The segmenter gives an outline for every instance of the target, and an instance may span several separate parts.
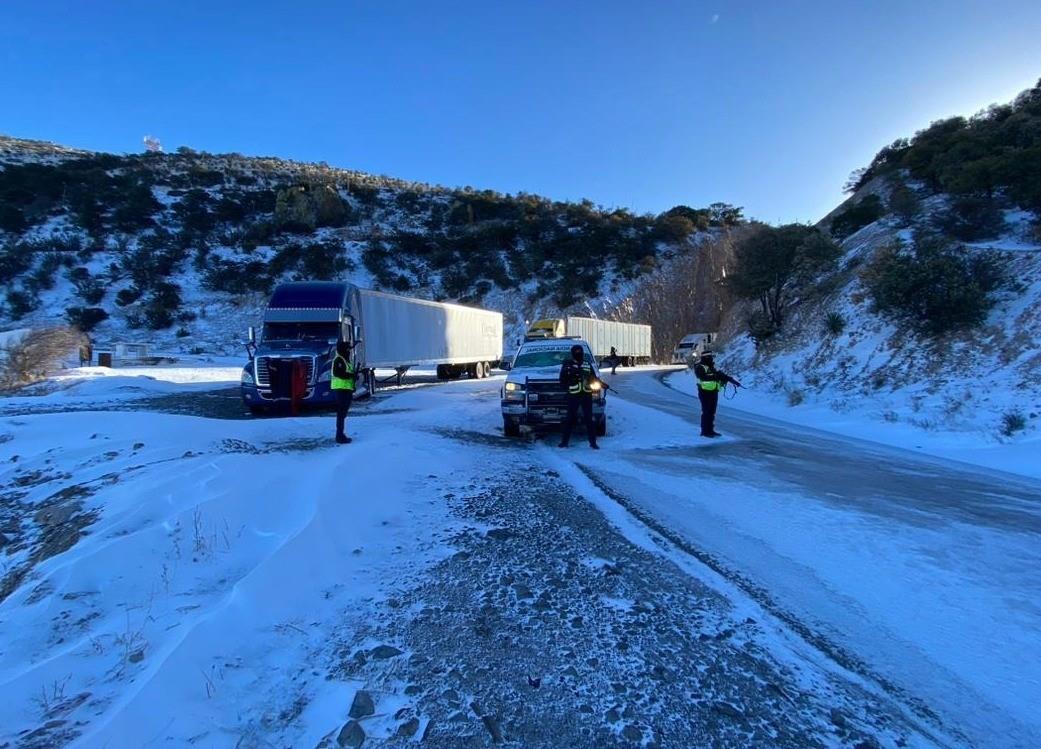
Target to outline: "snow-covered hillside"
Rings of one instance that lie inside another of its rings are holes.
[[[665,214],[655,217],[532,196],[439,187],[281,159],[205,154],[182,149],[176,153],[117,156],[84,152],[44,143],[0,139],[0,193],[8,197],[0,216],[0,278],[6,293],[0,300],[0,329],[70,322],[89,330],[100,345],[123,340],[147,342],[161,352],[229,355],[240,351],[247,326],[256,323],[271,287],[281,279],[345,279],[361,286],[487,306],[505,312],[509,339],[515,338],[526,320],[568,312],[608,314],[631,293],[637,278],[693,248],[712,231],[708,218],[697,228],[688,218]]]
[[[931,195],[920,187],[922,210],[912,223],[887,214],[856,231],[841,243],[843,254],[837,271],[823,282],[827,290],[796,305],[781,334],[757,347],[742,332],[749,308],[742,306],[732,309],[728,319],[725,367],[740,375],[743,382],[795,408],[823,405],[839,413],[904,424],[926,430],[978,434],[982,444],[996,440],[1023,439],[1037,431],[1041,414],[1041,248],[1034,236],[1033,213],[1011,209],[1004,211],[1004,227],[990,240],[961,244],[965,253],[992,252],[1012,283],[999,294],[982,327],[933,339],[875,314],[862,273],[879,250],[897,241],[910,244],[914,228],[931,225],[948,203],[947,195]],[[824,227],[845,208],[876,192],[887,200],[886,186],[877,180],[854,194],[849,201],[820,223]],[[840,333],[829,332],[826,320],[836,312],[846,324]],[[1025,427],[1014,429],[1020,416]]]

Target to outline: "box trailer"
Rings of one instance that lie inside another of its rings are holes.
[[[578,317],[567,317],[566,322],[566,335],[580,337],[588,342],[594,356],[601,360],[610,355],[612,347],[626,366],[649,363],[651,358],[651,326],[642,324],[626,323]]]
[[[250,327],[248,348],[250,360],[243,370],[241,382],[242,398],[251,411],[260,412],[280,404],[328,404],[334,401],[330,388],[331,366],[337,342],[350,344],[356,370],[370,392],[376,387],[375,369],[394,369],[400,376],[412,366],[436,366],[440,379],[458,378],[464,374],[477,378],[485,377],[502,358],[502,315],[497,312],[459,305],[428,301],[359,288],[352,284],[333,282],[296,282],[279,284],[266,307],[260,336]]]
[[[540,319],[531,324],[525,334],[525,341],[570,337],[582,338],[588,342],[595,357],[601,360],[609,356],[613,347],[622,364],[629,366],[650,362],[651,354],[651,325],[608,321],[591,318],[569,316],[565,319]]]

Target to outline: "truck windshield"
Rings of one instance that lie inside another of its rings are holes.
[[[303,322],[299,323],[285,322],[269,323],[264,324],[263,333],[263,340],[318,340],[339,339],[339,323],[333,322]]]
[[[522,351],[517,357],[513,365],[514,368],[535,368],[548,367],[556,365],[561,365],[564,361],[569,360],[571,355],[569,349],[545,349],[537,350]],[[588,351],[586,357],[588,361]]]

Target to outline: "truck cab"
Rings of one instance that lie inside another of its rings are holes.
[[[352,285],[332,282],[294,282],[280,284],[273,293],[265,312],[259,338],[251,327],[249,349],[250,359],[241,373],[241,393],[244,403],[252,413],[258,414],[280,406],[288,406],[295,398],[300,405],[327,405],[335,402],[330,386],[332,360],[338,342],[344,341],[353,346],[360,343],[360,328],[356,325],[352,311]]]
[[[591,365],[595,376],[599,379],[600,375],[596,360],[588,343],[580,338],[554,338],[545,340],[528,340],[520,346],[515,356],[501,391],[501,405],[504,435],[519,436],[522,425],[537,429],[557,427],[565,421],[567,412],[567,387],[559,382],[561,365],[571,357],[570,349],[577,344],[584,348],[586,362]],[[606,390],[602,389],[593,395],[593,417],[599,437],[606,434]]]
[[[711,342],[713,337],[713,333],[692,333],[683,337],[672,352],[671,361],[674,364],[686,364],[693,358],[699,357],[701,353]]]
[[[536,340],[558,338],[563,338],[566,334],[566,324],[564,319],[540,319],[531,323],[525,334],[525,340]]]

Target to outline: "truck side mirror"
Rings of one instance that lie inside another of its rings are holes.
[[[358,343],[362,341],[362,328],[358,325],[353,325],[353,338],[355,343]]]
[[[250,344],[255,343],[256,339],[256,335],[255,328],[251,325],[248,329],[248,340]]]

